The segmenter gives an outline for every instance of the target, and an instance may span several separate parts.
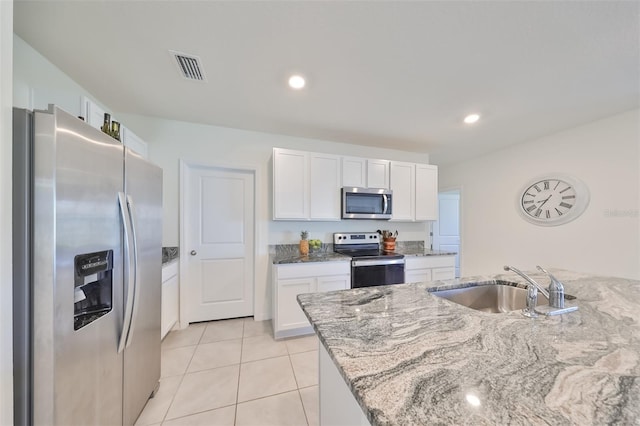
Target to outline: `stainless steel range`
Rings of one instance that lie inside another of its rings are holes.
[[[375,286],[405,283],[405,263],[404,256],[400,254],[383,252],[380,248],[379,233],[334,233],[334,251],[352,257],[351,268],[351,288]]]

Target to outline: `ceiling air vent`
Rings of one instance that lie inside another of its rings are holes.
[[[200,61],[199,57],[178,52],[174,51],[170,51],[171,55],[175,58],[178,68],[182,76],[186,79],[191,80],[202,81],[206,81],[206,79],[203,68]]]

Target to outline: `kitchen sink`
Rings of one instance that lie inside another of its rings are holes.
[[[495,280],[486,282],[468,283],[468,287],[443,290],[429,290],[430,293],[434,295],[475,310],[492,313],[503,313],[523,309],[526,305],[526,300],[527,290],[516,286],[518,284],[512,282]],[[537,306],[548,304],[548,299],[540,293],[538,293]]]

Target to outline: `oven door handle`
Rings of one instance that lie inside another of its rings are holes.
[[[352,260],[352,267],[373,266],[399,265],[405,265],[405,259],[382,259],[378,260]]]

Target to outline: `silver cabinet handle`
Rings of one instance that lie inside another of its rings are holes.
[[[189,253],[193,256],[194,256],[198,253],[194,250],[193,250]]]

